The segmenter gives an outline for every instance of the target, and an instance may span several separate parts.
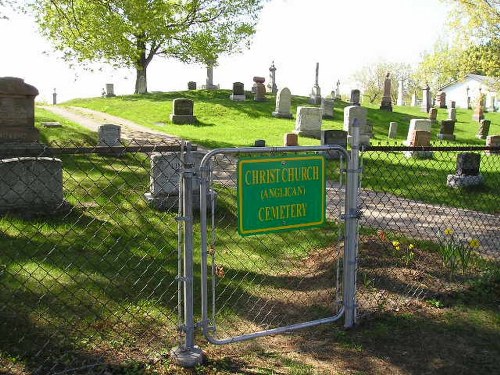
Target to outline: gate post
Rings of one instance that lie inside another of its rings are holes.
[[[183,306],[182,304],[184,322],[181,328],[185,333],[184,343],[179,346],[172,349],[170,354],[173,360],[178,364],[184,367],[194,367],[202,363],[204,359],[203,351],[194,344],[194,332],[195,328],[194,319],[193,274],[193,182],[194,164],[191,152],[191,144],[187,141],[181,151],[181,166],[182,186],[183,190],[181,195],[182,199],[182,216],[177,219],[184,221],[184,237],[183,260],[182,266],[183,270],[181,278],[183,289]],[[185,149],[184,158],[182,155]]]
[[[357,312],[356,287],[357,260],[358,242],[358,221],[360,214],[358,207],[359,165],[359,124],[358,119],[354,118],[352,126],[351,153],[347,170],[347,195],[345,211],[346,230],[346,234],[344,262],[344,299],[345,317],[344,328],[351,328],[355,325]]]

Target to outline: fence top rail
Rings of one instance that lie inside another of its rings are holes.
[[[363,146],[362,149],[363,152],[374,152],[397,151],[445,151],[443,152],[451,151],[487,151],[500,152],[500,146],[421,146],[417,147],[409,146]]]

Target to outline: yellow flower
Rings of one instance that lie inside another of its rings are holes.
[[[414,244],[409,244],[408,249],[411,250],[415,248]]]
[[[398,247],[400,244],[400,242],[398,241],[393,241],[392,244],[394,247]]]
[[[396,248],[395,249],[398,251],[402,248],[398,245],[394,247]]]
[[[469,241],[469,246],[472,248],[478,248],[480,245],[480,241],[477,239],[475,238]]]
[[[446,228],[444,232],[444,234],[448,236],[453,234],[454,232],[452,228]]]

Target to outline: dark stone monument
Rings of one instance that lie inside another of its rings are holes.
[[[343,130],[321,130],[321,145],[337,145],[342,147],[346,149],[347,147],[347,142],[348,132]],[[328,151],[324,153],[325,157],[328,159],[337,159],[344,155],[337,151],[331,150],[333,151]]]
[[[265,78],[264,77],[260,77],[254,76],[256,77],[253,77],[254,84],[253,88],[254,96],[254,101],[260,101],[258,102],[266,101],[266,97],[265,96],[266,92],[266,88],[264,84],[265,80]]]
[[[197,88],[197,83],[194,81],[189,81],[188,84],[188,90],[196,90]]]
[[[434,108],[430,108],[429,113],[429,119],[433,124],[436,123],[437,119],[437,109],[433,107]]]
[[[489,133],[491,122],[492,121],[484,119],[480,121],[480,125],[478,130],[478,134],[476,136],[477,138],[482,139],[486,139]]]
[[[254,147],[266,147],[266,141],[261,139],[257,139],[259,140],[255,140],[254,145]]]
[[[380,107],[381,110],[391,111],[392,113],[392,109],[391,88],[391,84],[390,73],[387,73],[386,77],[384,81],[384,88],[383,95]]]
[[[170,115],[170,120],[175,124],[193,124],[197,122],[196,116],[194,116],[194,103],[192,100],[183,98],[178,98],[173,100],[173,114]]]
[[[442,120],[441,122],[440,133],[437,135],[439,139],[451,140],[455,140],[454,130],[455,126],[455,121],[451,120]]]
[[[245,101],[246,99],[245,93],[244,90],[244,84],[240,82],[234,82],[233,84],[233,88],[231,96],[230,94],[230,99],[234,101]]]
[[[350,101],[351,104],[357,106],[361,105],[360,104],[360,90],[356,89],[352,89],[354,90],[351,90]]]
[[[439,91],[436,96],[436,106],[439,108],[447,108],[446,101],[446,93],[442,91]]]
[[[456,175],[447,175],[447,186],[454,187],[454,188],[458,187],[473,186],[482,184],[484,180],[483,176],[480,173],[480,154],[474,153],[461,153],[457,155],[456,171]]]

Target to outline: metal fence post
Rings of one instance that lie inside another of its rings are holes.
[[[356,298],[356,283],[357,261],[358,239],[358,220],[360,214],[358,208],[359,159],[359,122],[354,118],[352,126],[351,151],[351,156],[349,160],[347,172],[347,195],[345,211],[346,233],[344,263],[344,299],[345,317],[344,328],[352,328],[356,322],[357,307]]]
[[[184,367],[194,367],[202,363],[204,358],[202,350],[194,344],[194,332],[195,328],[194,319],[193,272],[193,179],[194,167],[193,158],[191,154],[191,144],[186,141],[184,158],[181,158],[182,162],[182,173],[183,185],[182,199],[183,215],[179,219],[184,222],[184,240],[183,263],[183,274],[182,279],[183,283],[183,312],[184,322],[183,329],[185,332],[185,341],[181,346],[173,348],[171,352],[172,358],[180,365]]]

